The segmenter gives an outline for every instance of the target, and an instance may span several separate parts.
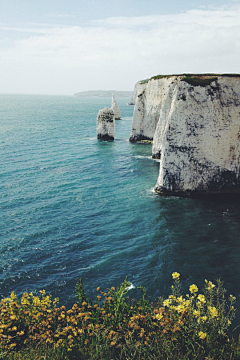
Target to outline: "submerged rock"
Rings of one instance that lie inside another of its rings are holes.
[[[115,122],[114,113],[113,109],[109,108],[105,108],[101,110],[99,110],[97,117],[97,138],[100,139],[109,141],[110,140],[114,140],[115,134]]]
[[[112,104],[111,108],[113,109],[115,115],[115,119],[117,120],[121,119],[121,113],[118,105],[115,99],[114,94],[112,94]]]
[[[152,152],[153,158],[161,158],[159,176],[155,188],[156,193],[165,195],[198,196],[240,193],[240,75],[207,75],[192,75],[164,76],[152,78],[147,84],[145,92],[138,98],[134,111],[133,126],[130,140],[135,135],[135,139],[149,138],[153,137],[153,143]]]

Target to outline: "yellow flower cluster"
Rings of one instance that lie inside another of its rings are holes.
[[[173,272],[175,273],[172,273],[172,276],[173,280],[179,280],[180,276],[181,275],[177,272]]]
[[[205,339],[207,336],[207,334],[201,331],[198,333],[199,338],[201,339]]]
[[[207,289],[210,290],[211,290],[216,286],[210,281],[205,280],[206,285],[207,283]]]
[[[218,315],[218,311],[215,307],[211,306],[208,306],[209,314],[210,312],[211,317],[217,317]]]
[[[196,285],[194,284],[189,287],[189,291],[193,294],[199,291],[198,290],[198,289]]]
[[[45,344],[61,351],[84,350],[88,349],[91,345],[99,341],[106,345],[106,341],[112,349],[119,349],[122,345],[132,341],[139,346],[149,346],[160,339],[176,344],[177,339],[182,339],[191,333],[195,338],[203,340],[212,336],[211,329],[224,329],[230,325],[235,311],[233,304],[236,298],[231,295],[230,300],[229,312],[225,314],[221,302],[216,301],[219,287],[215,287],[213,283],[206,280],[204,295],[198,293],[198,287],[193,283],[189,288],[190,294],[183,296],[180,289],[180,274],[175,271],[172,275],[174,282],[172,293],[165,301],[160,300],[157,306],[144,304],[145,299],[135,303],[128,304],[125,300],[118,297],[119,291],[113,287],[106,292],[100,292],[94,304],[85,297],[79,305],[75,304],[68,310],[63,306],[58,305],[59,299],[52,300],[44,289],[36,296],[25,292],[19,301],[13,291],[9,297],[0,301],[0,351],[17,351],[23,347],[40,344]],[[222,330],[217,334],[224,334]]]

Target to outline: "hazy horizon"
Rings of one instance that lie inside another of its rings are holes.
[[[0,94],[72,95],[79,92],[101,90],[132,91],[137,81],[159,74],[190,73],[240,73],[240,1],[228,0],[214,0],[210,3],[205,0],[185,0],[181,2],[174,0],[169,3],[164,1],[122,0],[69,0],[66,4],[65,0],[44,0],[40,2],[27,0],[0,1],[0,67],[1,71]]]

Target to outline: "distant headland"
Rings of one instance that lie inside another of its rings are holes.
[[[89,91],[85,91],[73,94],[75,95],[73,96],[80,97],[112,97],[113,92],[114,93],[116,97],[131,97],[133,92],[134,91],[125,91],[107,90],[91,90]]]

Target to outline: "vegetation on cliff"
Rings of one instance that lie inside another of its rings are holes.
[[[182,77],[181,81],[185,81],[194,86],[203,86],[210,85],[211,82],[217,80],[218,76],[231,77],[240,77],[240,74],[233,74],[235,73],[229,74],[224,74],[206,73],[198,74],[184,73],[182,74],[173,74],[161,75],[161,74],[150,77],[152,78],[146,79],[141,81],[140,84],[144,84],[149,82],[151,80],[157,80],[165,78],[168,79],[174,76],[181,77]]]
[[[235,315],[236,310],[234,306],[235,298],[231,294],[228,298],[220,280],[215,284],[206,280],[203,291],[199,292],[197,286],[193,284],[189,287],[189,293],[183,296],[181,291],[180,274],[174,271],[173,276],[172,294],[166,299],[158,298],[153,304],[148,302],[145,288],[139,287],[142,294],[140,300],[130,300],[126,297],[130,284],[126,279],[117,289],[113,287],[104,291],[100,291],[100,286],[96,289],[98,293],[95,302],[87,298],[82,281],[78,280],[76,287],[76,295],[78,303],[68,310],[63,306],[58,305],[59,299],[52,301],[51,296],[46,294],[44,290],[38,295],[24,293],[19,301],[13,292],[10,297],[1,300],[0,307],[0,358],[9,359],[129,359],[240,359],[239,342],[230,338],[227,332]]]

